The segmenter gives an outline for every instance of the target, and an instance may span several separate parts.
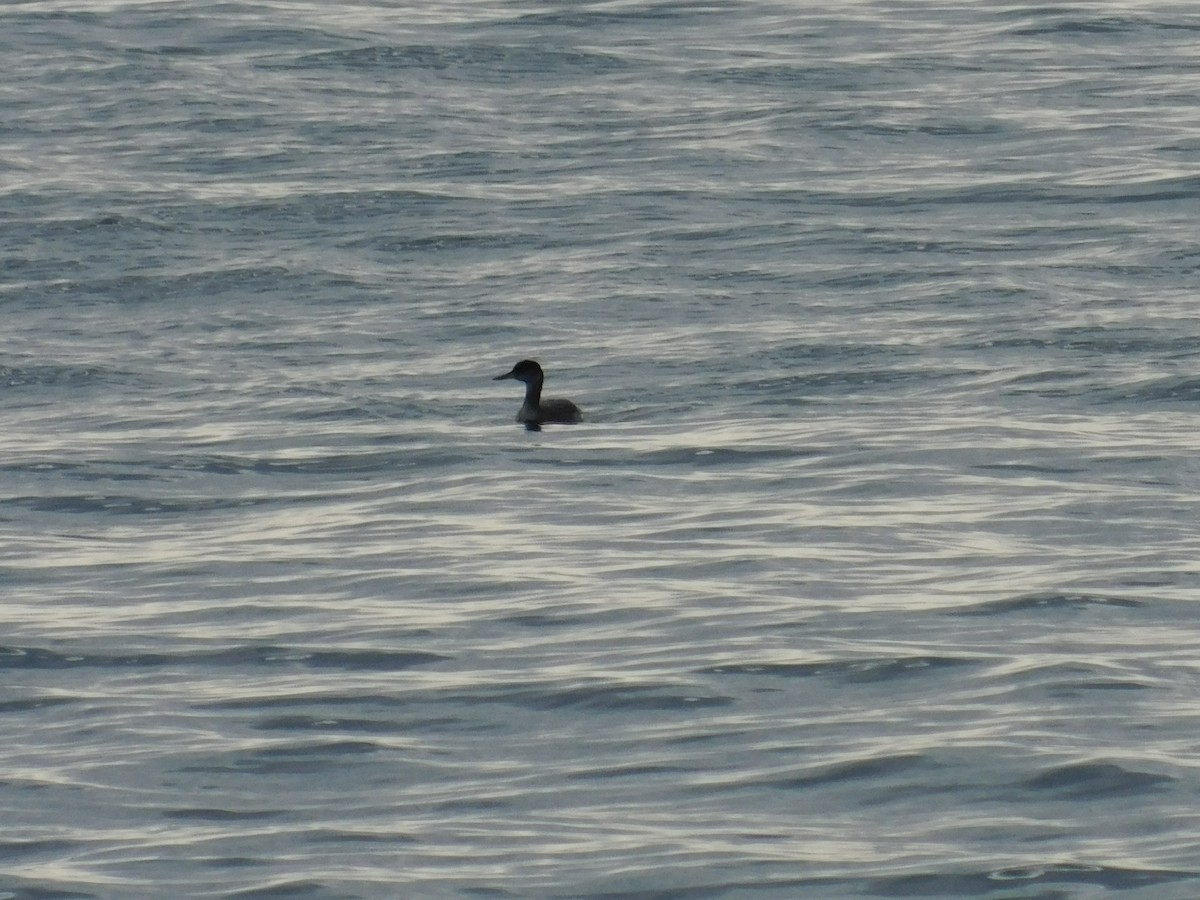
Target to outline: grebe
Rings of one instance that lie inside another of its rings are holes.
[[[493,380],[515,379],[527,385],[524,401],[517,415],[517,421],[525,424],[530,430],[538,430],[541,424],[548,423],[574,424],[582,421],[582,412],[577,405],[567,399],[540,399],[545,375],[537,361],[523,360],[515,365],[510,372],[497,376]]]

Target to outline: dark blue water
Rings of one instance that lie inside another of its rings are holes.
[[[0,591],[0,898],[765,898],[918,897],[1194,899],[1200,892],[1195,738],[1200,725],[1199,318],[1196,313],[1200,13],[1178,3],[1064,5],[634,3],[12,3],[0,9],[0,309]],[[520,385],[490,380],[527,356],[546,367],[549,393],[582,405],[586,423],[529,433],[515,423]]]

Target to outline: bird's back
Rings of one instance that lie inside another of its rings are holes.
[[[583,420],[582,413],[578,406],[569,400],[558,398],[553,398],[542,401],[539,405],[539,418],[541,422],[558,423],[577,423]]]

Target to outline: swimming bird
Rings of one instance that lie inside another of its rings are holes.
[[[515,379],[524,383],[526,388],[524,401],[516,417],[517,421],[525,424],[530,430],[539,430],[541,424],[546,423],[574,424],[582,421],[582,413],[578,406],[569,400],[563,399],[540,399],[545,375],[538,362],[531,360],[522,360],[515,365],[510,372],[497,376],[493,380]]]

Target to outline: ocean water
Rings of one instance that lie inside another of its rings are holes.
[[[1200,897],[1200,526],[1200,317],[1196,306],[1200,185],[1200,11],[1186,3],[710,2],[192,2],[27,0],[0,6],[0,374],[4,419],[0,448],[0,898],[889,898],[1180,898]],[[521,386],[490,380],[527,356],[547,368],[549,393],[576,399],[587,421],[528,433],[514,422]]]

